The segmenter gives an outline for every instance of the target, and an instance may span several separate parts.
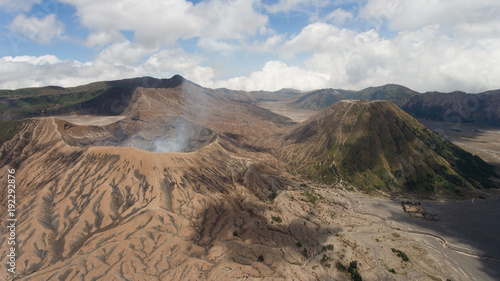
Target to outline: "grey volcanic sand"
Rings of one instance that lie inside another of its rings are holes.
[[[500,199],[491,199],[485,200],[477,199],[465,201],[449,201],[445,202],[427,201],[422,201],[422,205],[426,211],[436,214],[439,218],[439,222],[433,222],[417,218],[411,218],[408,214],[404,213],[400,204],[401,200],[393,200],[367,197],[363,196],[355,196],[357,211],[361,213],[371,214],[381,218],[398,230],[409,233],[433,250],[438,251],[447,256],[452,264],[445,264],[441,266],[448,266],[469,276],[474,276],[476,280],[500,280],[500,222],[499,218],[500,212]]]

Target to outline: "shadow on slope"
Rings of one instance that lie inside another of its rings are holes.
[[[148,151],[160,153],[171,152],[190,152],[198,150],[213,142],[217,137],[213,131],[203,126],[193,122],[183,117],[166,115],[154,121],[156,122],[145,122],[139,119],[128,119],[104,126],[83,126],[74,124],[63,120],[55,119],[59,131],[64,141],[71,146],[102,146],[133,147]]]
[[[422,205],[427,212],[435,214],[439,217],[439,221],[435,222],[409,217],[401,208],[399,201],[393,201],[372,199],[378,203],[373,203],[372,208],[381,210],[382,216],[386,216],[390,220],[400,223],[403,227],[398,229],[402,231],[412,233],[418,236],[427,237],[437,242],[436,247],[450,259],[459,270],[479,279],[476,280],[500,280],[500,222],[496,219],[500,213],[500,199],[486,200],[475,199],[471,201],[449,201],[445,202],[427,201],[422,202]]]
[[[326,270],[314,270],[314,275],[303,269],[304,266],[323,254],[329,236],[342,231],[341,227],[318,225],[304,218],[295,218],[290,221],[283,217],[284,214],[269,215],[272,211],[270,206],[261,201],[228,196],[225,201],[218,204],[207,205],[202,215],[202,219],[197,226],[196,236],[190,238],[196,245],[205,249],[207,258],[214,266],[204,272],[203,278],[211,280],[222,278],[282,278],[286,280],[329,280],[338,273],[334,267],[328,275]]]

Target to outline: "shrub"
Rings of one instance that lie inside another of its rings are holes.
[[[264,262],[264,258],[263,255],[259,255],[257,260],[260,262]]]
[[[303,256],[307,258],[308,257],[308,253],[306,248],[304,248],[302,252]]]
[[[347,269],[342,263],[338,262],[336,264],[336,268],[340,271],[346,271]]]
[[[390,272],[394,274],[396,274],[396,271],[392,268],[388,270],[390,271],[388,272]]]
[[[398,257],[403,258],[401,259],[405,262],[408,262],[409,260],[408,256],[403,252],[394,248],[391,249],[393,253],[395,253]]]
[[[318,196],[311,192],[307,191],[302,194],[306,197],[306,198],[308,202],[314,203],[321,198],[318,197]]]
[[[282,221],[281,217],[278,216],[274,217],[276,216],[272,216],[272,220],[278,223],[282,223]]]
[[[271,201],[275,199],[277,195],[276,191],[272,191],[272,192],[269,197],[269,198]]]
[[[351,277],[353,280],[354,281],[362,281],[362,277],[361,276],[357,270],[353,270],[355,271],[351,272]]]

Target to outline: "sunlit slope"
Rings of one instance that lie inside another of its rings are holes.
[[[285,144],[281,151],[282,157],[288,161],[291,169],[309,178],[331,184],[342,178],[367,191],[382,190],[396,193],[409,192],[428,194],[464,195],[478,189],[495,187],[489,177],[494,175],[493,167],[483,161],[449,142],[432,132],[394,104],[386,101],[340,101],[295,128],[284,138]]]

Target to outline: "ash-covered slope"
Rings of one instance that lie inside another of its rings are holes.
[[[114,103],[122,115],[110,118],[114,123],[97,122],[98,116],[44,117],[2,123],[0,127],[0,169],[15,169],[17,219],[16,274],[12,275],[5,270],[0,273],[0,280],[179,280],[226,280],[251,279],[294,280],[350,280],[349,273],[336,263],[347,265],[357,260],[358,270],[365,280],[389,279],[395,276],[386,269],[395,268],[410,279],[425,280],[429,275],[450,277],[454,280],[467,280],[475,274],[447,266],[452,258],[436,249],[410,247],[422,239],[403,234],[395,242],[393,225],[360,211],[342,183],[331,189],[312,184],[305,188],[287,172],[285,163],[272,154],[282,143],[279,135],[295,126],[286,118],[250,104],[235,101],[220,93],[180,79],[180,83],[164,87],[137,87],[126,98]],[[356,143],[356,138],[349,137],[354,131],[364,136],[356,126],[371,115],[378,116],[378,112],[347,105],[338,108],[337,115],[328,110],[296,128],[297,134],[290,134],[280,154],[294,164],[296,170],[316,161],[312,175],[327,181],[330,175],[323,171],[326,147],[345,157],[336,163],[354,163],[366,153],[345,152],[350,142]],[[182,131],[179,126],[189,131],[179,142],[186,146],[178,152],[161,153],[152,147],[159,136],[172,140]],[[408,255],[423,262],[403,263],[390,249],[396,244],[401,248],[409,248]],[[6,245],[9,234],[6,227],[0,230],[0,245]],[[0,263],[6,264],[9,249],[0,246]],[[137,147],[116,147],[138,139]],[[77,124],[67,120],[89,120],[93,122]],[[0,193],[7,194],[7,185],[0,185]],[[0,182],[7,182],[7,173],[1,173]],[[0,211],[0,220],[5,221],[8,213]],[[413,130],[400,128],[406,137]],[[8,197],[2,197],[0,205],[6,206]],[[343,141],[340,150],[331,145]],[[381,109],[383,118],[392,116]],[[405,122],[412,123],[411,117],[404,117]],[[341,130],[333,129],[340,124]]]
[[[12,91],[0,91],[0,106],[5,118],[20,119],[24,117],[45,116],[74,115],[69,118],[60,117],[60,121],[57,121],[63,140],[73,146],[130,146],[155,152],[188,152],[196,150],[215,140],[218,134],[229,135],[248,144],[265,143],[276,129],[292,123],[290,119],[249,103],[233,100],[227,97],[230,90],[223,92],[205,88],[176,75],[169,79],[157,79],[148,77],[102,82],[71,88],[52,87],[23,89]],[[86,124],[72,124],[71,119],[84,114],[89,119],[117,115],[119,120],[114,123],[101,126]],[[16,132],[16,121],[0,121],[2,126],[2,135],[0,143],[9,139]]]
[[[271,229],[257,225],[264,221],[263,217],[253,216],[244,210],[260,203],[259,197],[266,198],[280,187],[280,182],[264,174],[273,171],[247,158],[237,157],[226,151],[217,141],[193,153],[155,153],[128,147],[117,147],[71,146],[62,141],[58,125],[52,117],[23,121],[21,132],[2,146],[0,166],[15,170],[18,226],[17,231],[16,280],[194,280],[215,279],[225,275],[224,269],[229,264],[218,260],[228,246],[242,255],[234,256],[246,261],[248,272],[258,270],[260,264],[255,257],[263,253],[263,246],[255,233],[268,237]],[[0,237],[1,245],[7,245],[7,237],[3,228]],[[14,277],[5,270],[0,275],[0,279],[8,280]],[[0,261],[6,262],[7,248],[2,246]],[[227,241],[226,237],[232,237],[235,230],[242,239]],[[240,270],[227,280],[244,275],[245,270]],[[299,263],[301,259],[299,252],[290,254]],[[245,239],[253,239],[255,246],[243,244]],[[290,264],[289,270],[300,267]],[[300,279],[304,275],[300,273],[294,276]],[[270,277],[277,274],[267,271]],[[6,182],[5,173],[0,178]],[[6,204],[5,196],[0,202]]]
[[[281,151],[282,158],[289,162],[291,169],[315,180],[330,183],[343,179],[367,191],[379,189],[395,193],[412,192],[424,195],[436,194],[451,195],[464,195],[482,188],[492,188],[495,184],[488,178],[495,175],[492,167],[479,158],[461,149],[432,132],[394,104],[386,101],[339,101],[298,126],[284,137],[284,145]]]

